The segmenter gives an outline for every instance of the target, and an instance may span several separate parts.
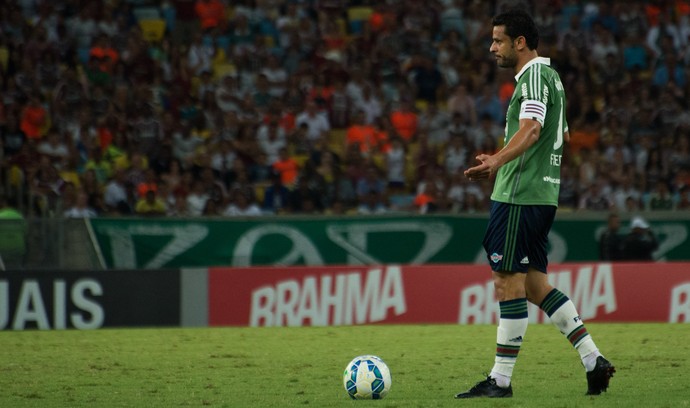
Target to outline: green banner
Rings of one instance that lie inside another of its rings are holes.
[[[403,216],[397,217],[329,217],[309,218],[275,217],[246,220],[220,219],[159,219],[99,218],[90,220],[99,249],[108,268],[166,268],[215,266],[375,264],[486,263],[485,253],[481,245],[487,221],[486,216]],[[550,235],[550,263],[593,261],[598,259],[598,237],[606,226],[605,214],[588,220],[570,213],[557,218]],[[654,257],[661,260],[690,260],[689,219],[671,219],[649,220],[661,243]]]

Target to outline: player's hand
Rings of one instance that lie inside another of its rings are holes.
[[[471,181],[475,181],[479,180],[488,179],[492,174],[496,173],[498,168],[498,164],[494,157],[486,154],[480,154],[475,158],[482,163],[464,171],[464,175]]]

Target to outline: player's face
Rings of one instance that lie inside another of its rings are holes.
[[[517,64],[517,57],[514,40],[505,34],[505,26],[493,26],[492,43],[489,51],[494,54],[498,67],[509,68],[514,68]]]

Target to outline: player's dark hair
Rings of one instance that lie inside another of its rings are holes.
[[[528,13],[523,10],[515,9],[496,15],[493,19],[492,26],[505,26],[505,34],[509,36],[512,39],[522,36],[525,38],[527,47],[531,50],[535,50],[538,46],[539,40],[539,34],[538,29],[534,21]]]

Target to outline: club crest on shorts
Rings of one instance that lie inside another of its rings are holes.
[[[497,263],[502,260],[503,256],[496,253],[494,253],[490,256],[490,260],[494,263]]]

